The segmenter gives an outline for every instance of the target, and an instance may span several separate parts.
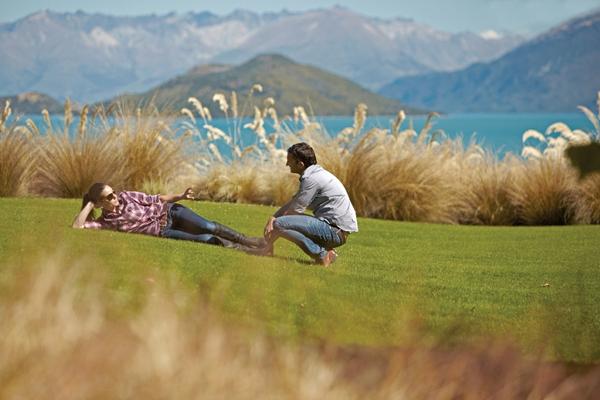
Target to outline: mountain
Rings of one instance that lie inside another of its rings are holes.
[[[192,96],[197,98],[206,106],[210,108],[212,116],[223,115],[212,100],[214,93],[224,93],[229,100],[232,90],[237,92],[240,111],[253,85],[259,83],[265,91],[253,95],[255,103],[247,105],[245,114],[253,115],[253,105],[261,107],[265,98],[272,97],[275,101],[275,107],[281,115],[291,115],[294,106],[304,106],[307,111],[312,109],[316,115],[351,115],[358,103],[368,104],[370,114],[384,115],[394,114],[403,109],[408,112],[418,112],[419,110],[403,106],[400,102],[377,95],[346,79],[312,66],[298,64],[283,56],[277,55],[261,55],[239,66],[231,67],[220,65],[198,67],[159,86],[142,94],[121,96],[113,100],[137,103],[152,101],[161,108],[170,107],[177,110],[183,107],[190,107],[187,99]]]
[[[245,40],[241,46],[215,57],[218,62],[239,63],[259,53],[278,53],[303,63],[311,64],[349,78],[370,89],[377,89],[399,76],[418,74],[431,71],[446,71],[459,69],[477,61],[487,61],[495,58],[522,42],[522,38],[514,35],[498,36],[493,37],[466,32],[454,34],[439,31],[409,19],[397,18],[388,20],[366,17],[342,7],[337,6],[330,9],[310,11],[281,18],[263,27]]]
[[[574,111],[577,105],[592,105],[600,86],[600,10],[568,21],[511,51],[497,60],[489,63],[478,63],[459,71],[448,73],[432,73],[414,77],[403,77],[383,87],[378,93],[414,105],[449,112],[549,112]]]
[[[14,114],[39,114],[44,109],[48,110],[51,113],[60,113],[64,111],[64,105],[55,99],[45,94],[33,92],[29,92],[13,96],[0,97],[0,107],[4,108],[6,101],[10,101],[11,108]]]
[[[33,91],[43,92],[62,100],[69,97],[76,101],[89,102],[106,99],[124,92],[137,92],[147,90],[200,64],[229,63],[238,64],[263,53],[281,53],[298,62],[313,65],[348,78],[373,89],[400,76],[461,68],[473,62],[490,60],[499,56],[522,41],[518,36],[477,35],[472,33],[449,34],[406,19],[383,19],[367,17],[340,7],[296,13],[286,12],[260,14],[239,10],[225,16],[218,16],[209,12],[121,17],[80,12],[68,13],[41,11],[14,22],[0,24],[0,90],[6,94]]]

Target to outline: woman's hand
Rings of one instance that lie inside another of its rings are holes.
[[[194,200],[194,193],[191,187],[188,187],[185,191],[181,196],[181,199]]]
[[[188,187],[184,192],[183,194],[179,195],[172,194],[160,195],[159,196],[160,201],[164,202],[165,203],[171,203],[176,202],[182,200],[194,200],[194,193],[191,187]]]

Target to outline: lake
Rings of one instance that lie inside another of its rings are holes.
[[[508,152],[519,154],[522,148],[522,133],[529,129],[534,129],[544,133],[548,126],[556,122],[562,122],[566,124],[572,129],[581,129],[588,132],[593,132],[593,127],[589,120],[581,113],[563,113],[531,114],[527,113],[495,114],[452,114],[442,115],[436,119],[432,130],[442,129],[450,139],[459,136],[467,143],[473,138],[484,147],[494,152],[501,158]],[[346,127],[353,126],[353,117],[339,117],[325,116],[315,117],[316,121],[322,124],[330,135],[335,135]],[[369,116],[366,121],[364,131],[375,127],[389,129],[396,116]],[[423,127],[426,116],[410,116],[405,120],[401,129],[406,129],[412,120],[413,127],[418,131]],[[226,132],[228,132],[226,119],[212,119],[211,124]],[[255,135],[249,130],[242,131],[243,143],[250,143],[254,141]],[[22,121],[30,117],[41,129],[44,125],[42,118],[38,115],[22,116]],[[55,114],[52,118],[54,126],[61,126],[63,117]],[[272,123],[265,121],[267,132],[272,132]],[[287,125],[293,129],[302,127],[295,126],[293,122],[287,121]],[[78,120],[74,117],[73,129],[77,128]],[[252,119],[245,119],[243,123],[250,122]],[[198,125],[201,126],[200,119]]]

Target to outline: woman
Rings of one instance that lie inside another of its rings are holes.
[[[228,227],[213,221],[209,221],[198,215],[186,207],[175,202],[185,199],[193,199],[193,193],[191,188],[186,189],[182,195],[148,195],[144,193],[131,191],[124,191],[117,193],[108,185],[101,183],[94,183],[83,197],[81,211],[72,224],[73,228],[102,229],[109,229],[127,232],[139,233],[175,239],[189,240],[239,249],[247,252],[259,254],[258,250],[265,246],[264,238],[250,238]],[[94,208],[102,208],[102,215],[98,218],[94,218],[93,213]]]

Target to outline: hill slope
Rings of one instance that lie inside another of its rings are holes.
[[[285,57],[278,55],[263,55],[255,58],[242,65],[234,67],[218,66],[196,68],[151,90],[141,94],[122,96],[116,99],[139,102],[145,99],[154,99],[154,103],[160,107],[172,106],[177,109],[188,106],[187,99],[192,96],[196,97],[209,107],[214,116],[222,114],[211,100],[214,93],[220,92],[229,96],[232,91],[237,91],[240,105],[245,101],[245,97],[255,83],[262,84],[264,92],[255,96],[255,104],[261,106],[264,98],[273,97],[280,114],[290,114],[294,106],[303,105],[308,111],[311,107],[315,115],[351,115],[358,103],[368,104],[370,114],[394,114],[402,108],[412,113],[419,110],[404,107],[397,101],[380,96],[361,87],[348,80],[311,66],[298,64]],[[253,107],[247,107],[248,112],[252,112]]]
[[[28,93],[24,93],[13,96],[0,97],[0,106],[3,107],[6,101],[10,101],[11,108],[15,114],[39,114],[44,109],[48,110],[51,113],[61,113],[64,109],[62,103],[51,97],[41,93],[32,92]]]
[[[600,47],[598,43],[600,36],[600,10],[570,21],[555,28],[510,52],[496,61],[485,64],[476,64],[457,72],[428,74],[416,77],[401,78],[382,88],[378,93],[421,107],[427,107],[448,112],[513,111],[546,112],[575,111],[575,107],[581,104],[592,105],[600,86]]]

